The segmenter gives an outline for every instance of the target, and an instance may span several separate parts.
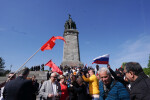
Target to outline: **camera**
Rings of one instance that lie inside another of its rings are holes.
[[[86,77],[86,73],[88,73],[88,70],[87,69],[81,69],[80,71],[80,75],[81,77],[83,72]]]

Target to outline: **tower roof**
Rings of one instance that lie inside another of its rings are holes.
[[[70,13],[69,15],[69,19],[65,22],[65,26],[64,24],[65,29],[76,29],[76,25],[74,21],[72,19]]]

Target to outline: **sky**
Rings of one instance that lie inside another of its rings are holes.
[[[106,54],[110,54],[109,63],[113,69],[119,68],[123,62],[131,62],[129,61],[139,62],[143,68],[147,67],[150,51],[150,4],[150,0],[0,0],[0,55],[5,61],[6,69],[10,69],[11,64],[12,66],[11,71],[16,71],[20,67],[44,44],[53,36],[63,36],[64,30],[64,24],[68,18],[68,14],[71,14],[72,21],[75,21],[79,35],[80,58],[82,63],[95,68],[96,64],[92,64],[94,58]],[[55,47],[52,50],[40,51],[24,66],[30,67],[32,66],[39,65],[47,63],[50,59],[58,66],[61,64],[63,56],[63,41],[57,39]],[[101,67],[105,67],[107,65],[98,65]],[[46,66],[45,69],[49,69]]]

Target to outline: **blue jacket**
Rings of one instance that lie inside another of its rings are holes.
[[[109,91],[106,99],[105,100],[130,100],[130,98],[129,94],[127,90],[123,84],[117,81],[113,87],[112,86],[114,82],[114,80],[113,80],[110,87],[112,87],[110,91]],[[100,96],[100,100],[104,100],[103,98],[104,94],[103,82],[101,81],[99,84]]]

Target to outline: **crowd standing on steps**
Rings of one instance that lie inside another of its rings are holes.
[[[47,71],[47,72],[46,76],[47,80],[43,80],[39,83],[34,74],[32,77],[28,77],[30,70],[33,71],[44,71],[44,66],[39,67],[33,67],[29,70],[28,68],[24,68],[19,74],[16,78],[16,73],[11,73],[8,75],[8,79],[4,82],[0,84],[1,91],[1,95],[0,100],[150,100],[150,78],[144,73],[142,68],[140,64],[137,62],[127,62],[124,68],[120,68],[116,70],[117,71],[112,70],[111,66],[108,63],[107,67],[99,67],[97,64],[94,70],[94,68],[85,66],[84,68],[73,66],[75,67],[63,66],[65,67],[60,66],[61,71],[63,71],[63,75],[59,75],[58,73],[50,71],[52,70]]]

